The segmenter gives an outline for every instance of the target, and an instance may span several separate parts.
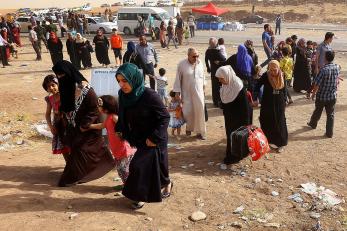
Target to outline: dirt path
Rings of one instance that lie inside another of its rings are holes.
[[[263,225],[271,223],[279,223],[281,230],[308,230],[318,222],[310,217],[310,208],[313,203],[312,198],[302,193],[298,187],[302,183],[313,182],[326,187],[344,197],[347,188],[346,159],[346,132],[347,104],[346,83],[341,83],[336,110],[334,139],[327,139],[323,137],[325,126],[325,114],[322,118],[316,130],[309,130],[305,126],[315,106],[301,94],[294,94],[294,104],[287,108],[286,114],[289,132],[289,144],[282,154],[270,153],[267,157],[252,163],[248,158],[226,170],[221,170],[218,164],[223,160],[226,145],[222,112],[218,109],[211,108],[210,86],[207,87],[209,119],[207,127],[207,141],[197,141],[192,138],[183,138],[180,142],[170,137],[170,173],[175,185],[172,197],[160,204],[149,204],[136,213],[129,208],[129,202],[111,187],[121,183],[113,179],[117,177],[115,171],[100,179],[86,184],[68,188],[57,188],[56,184],[64,166],[63,157],[50,155],[50,141],[40,137],[32,130],[31,125],[44,119],[45,104],[43,100],[45,93],[41,86],[42,79],[49,72],[51,64],[48,53],[44,53],[42,62],[35,62],[32,48],[27,45],[20,49],[20,58],[11,62],[12,66],[0,70],[0,129],[2,136],[13,131],[9,143],[24,139],[24,144],[0,150],[0,230],[154,230],[238,230],[228,223],[237,222],[242,223],[242,230],[274,230]],[[320,221],[325,230],[341,230],[346,229],[347,216],[345,203],[330,210],[320,211]],[[170,86],[172,86],[178,61],[186,56],[187,47],[166,51],[155,44],[160,54],[160,66],[167,69]],[[208,215],[206,220],[194,223],[188,219],[191,213],[199,209]],[[301,193],[305,203],[296,203],[286,198],[296,192]],[[347,58],[345,54],[337,54],[337,61],[345,71]],[[232,213],[241,204],[245,209],[242,215]],[[245,32],[245,37],[260,38],[250,30]],[[254,111],[254,123],[258,125],[259,109]],[[202,57],[207,46],[197,45]],[[226,47],[229,54],[235,52],[236,47]],[[257,51],[261,60],[265,58],[260,47]],[[90,71],[82,71],[86,77],[90,79]],[[275,197],[271,195],[271,191],[277,191],[280,195]],[[69,219],[72,213],[77,213],[76,217]],[[245,172],[245,177],[240,176],[240,172]],[[95,54],[92,63],[96,64]],[[110,52],[111,61],[115,60]]]

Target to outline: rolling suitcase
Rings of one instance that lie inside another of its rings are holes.
[[[236,161],[240,161],[241,160],[249,155],[248,140],[249,133],[249,129],[247,126],[243,126],[231,133],[231,138],[230,136],[231,142],[231,153],[232,159]]]

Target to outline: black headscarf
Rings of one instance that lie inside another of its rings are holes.
[[[54,65],[52,69],[56,75],[61,74],[65,74],[65,76],[58,78],[59,84],[60,100],[61,104],[60,106],[60,110],[64,112],[69,112],[75,110],[75,96],[76,84],[81,84],[83,80],[84,81],[87,81],[83,76],[73,65],[73,64],[68,61],[64,60],[58,62]]]

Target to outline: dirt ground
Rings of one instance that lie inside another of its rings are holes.
[[[289,133],[289,143],[282,154],[272,153],[254,163],[247,159],[236,165],[229,166],[227,170],[221,170],[219,164],[224,158],[226,142],[224,128],[224,121],[221,110],[211,107],[211,90],[209,80],[206,93],[209,117],[207,125],[207,141],[201,141],[185,137],[180,141],[170,137],[169,161],[171,177],[174,183],[173,193],[170,198],[159,204],[146,204],[144,208],[135,212],[129,208],[129,201],[114,190],[113,186],[120,184],[115,171],[98,180],[86,184],[65,188],[55,187],[64,166],[63,157],[50,154],[51,145],[49,140],[40,136],[33,130],[32,125],[44,119],[45,103],[43,99],[46,94],[41,86],[43,77],[51,72],[51,61],[48,52],[43,53],[43,62],[34,61],[33,49],[28,44],[27,38],[23,38],[25,46],[19,49],[19,59],[11,59],[11,67],[0,68],[0,135],[12,134],[8,141],[0,141],[0,230],[132,230],[151,231],[196,230],[310,230],[318,221],[310,217],[311,210],[320,212],[319,220],[324,230],[347,230],[347,209],[344,203],[323,211],[315,206],[314,200],[299,189],[301,183],[314,182],[332,190],[342,197],[346,196],[347,182],[346,134],[347,102],[346,83],[341,83],[336,108],[334,139],[327,139],[323,137],[325,130],[325,117],[324,113],[316,130],[310,130],[305,125],[309,119],[314,107],[313,102],[305,98],[304,94],[294,94],[294,105],[287,107],[286,114]],[[155,44],[160,56],[160,67],[166,68],[169,81],[169,90],[173,83],[178,60],[185,58],[188,46],[168,50],[160,48]],[[199,209],[208,215],[206,220],[195,222],[189,221],[189,216]],[[336,61],[345,71],[347,58],[346,53],[337,53]],[[287,198],[297,192],[301,193],[304,203],[295,203]],[[245,37],[253,37],[259,39],[258,31],[251,29],[245,32]],[[202,61],[207,45],[193,44],[200,52]],[[259,109],[254,109],[254,124],[258,125]],[[234,210],[241,205],[245,206],[242,214],[233,214]],[[261,48],[256,49],[261,61],[265,58]],[[298,31],[297,34],[321,33],[316,31]],[[243,228],[231,227],[232,222],[239,222]],[[83,74],[90,80],[90,70],[82,70]],[[227,46],[228,54],[234,53],[236,48]],[[95,56],[93,53],[93,65],[98,66]],[[279,196],[271,196],[272,191],[278,192]],[[115,61],[110,51],[111,63]],[[267,227],[279,225],[279,228]],[[68,57],[65,50],[64,57]]]

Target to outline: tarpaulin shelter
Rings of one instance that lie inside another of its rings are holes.
[[[218,16],[225,13],[229,11],[230,10],[223,8],[219,8],[217,7],[212,3],[211,2],[206,5],[206,6],[198,8],[192,8],[192,12],[195,12],[205,14]]]

